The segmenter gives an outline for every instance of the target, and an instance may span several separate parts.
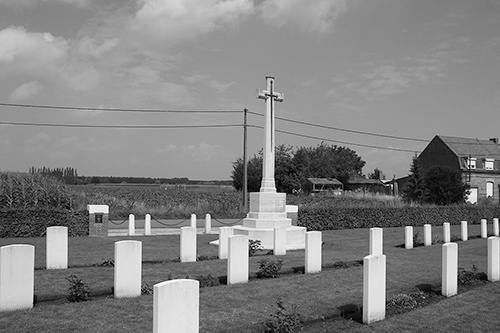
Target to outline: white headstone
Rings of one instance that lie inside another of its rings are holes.
[[[368,324],[385,319],[386,299],[386,255],[369,255],[364,258],[363,269],[363,312],[362,317],[363,323]]]
[[[248,241],[248,237],[243,235],[237,235],[228,237],[228,250],[227,273],[227,285],[231,284],[244,283],[248,282],[249,272],[249,260]]]
[[[177,279],[156,284],[153,288],[153,333],[199,333],[199,281],[187,279]]]
[[[488,266],[488,273],[487,271],[488,280],[492,282],[500,281],[500,237],[488,237],[488,252],[487,256]]]
[[[24,309],[29,309],[33,307],[34,289],[34,259],[35,247],[31,245],[17,244],[0,247],[0,311],[6,311]]]
[[[429,224],[424,224],[424,246],[431,246],[432,244],[432,226]]]
[[[286,227],[275,227],[274,230],[274,241],[273,254],[276,255],[286,255],[286,241],[287,231]]]
[[[195,214],[191,214],[190,225],[191,227],[195,227],[196,229],[197,225],[197,218]]]
[[[499,236],[499,219],[497,218],[493,218],[493,236]]]
[[[487,238],[487,220],[485,219],[481,219],[481,238]]]
[[[305,273],[309,274],[321,272],[322,268],[322,233],[319,231],[311,231],[306,233],[305,259]]]
[[[205,217],[205,232],[206,234],[210,234],[211,232],[211,215],[207,213]]]
[[[383,254],[383,229],[381,228],[371,228],[370,230],[369,243],[369,253],[370,255],[374,254]]]
[[[467,221],[461,221],[461,235],[462,241],[467,241],[468,239],[468,228]]]
[[[68,269],[68,227],[47,227],[46,248],[47,254],[46,261],[47,269]]]
[[[115,242],[114,247],[114,298],[136,297],[141,295],[142,262],[142,242],[130,240],[121,241]]]
[[[146,236],[150,236],[151,234],[151,215],[146,213],[145,218],[144,235]]]
[[[443,224],[443,242],[445,243],[449,243],[451,240],[450,225],[451,224],[446,222],[444,223]]]
[[[447,243],[442,246],[442,295],[449,297],[453,296],[457,294],[458,278],[458,243]]]
[[[46,228],[46,269],[68,269],[68,228],[63,226],[55,226]]]
[[[408,249],[413,249],[413,227],[411,226],[406,226],[405,229],[405,248]]]
[[[135,217],[132,213],[131,215],[130,213],[129,218],[128,235],[131,236],[133,236],[135,233]]]
[[[180,244],[180,261],[184,263],[185,262],[196,262],[197,252],[197,232],[196,227],[181,227]]]
[[[229,227],[220,227],[219,230],[219,259],[227,259],[228,257],[228,237],[233,236],[233,228]]]

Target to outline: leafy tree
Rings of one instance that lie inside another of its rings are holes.
[[[381,169],[375,168],[373,172],[368,174],[368,179],[386,179],[386,175],[380,170]]]
[[[248,176],[247,183],[247,191],[252,192],[257,192],[260,190],[262,175],[262,156],[255,155],[248,160],[247,169],[248,167],[247,176]],[[243,158],[239,157],[233,164],[233,170],[231,174],[231,177],[233,181],[233,187],[239,191],[243,189],[243,164],[244,166]]]
[[[413,202],[422,203],[424,198],[424,193],[425,187],[420,165],[417,158],[414,157],[411,164],[410,169],[410,173],[408,181],[405,188],[403,190],[402,197],[408,202]]]
[[[437,166],[428,170],[423,179],[425,187],[424,196],[425,202],[441,205],[446,205],[465,202],[468,194],[468,190],[469,186],[463,182],[460,172],[444,167]]]

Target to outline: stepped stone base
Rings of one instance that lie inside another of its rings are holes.
[[[260,240],[263,248],[269,250],[273,249],[274,241],[274,229],[254,228],[247,227],[243,226],[235,226],[234,229],[234,235],[245,235],[254,240]],[[304,227],[291,226],[291,219],[290,224],[287,228],[287,236],[286,249],[288,250],[305,249],[305,240],[306,228]]]

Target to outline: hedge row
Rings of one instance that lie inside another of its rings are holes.
[[[47,227],[54,226],[64,226],[68,227],[68,236],[73,237],[88,236],[89,219],[87,211],[59,210],[53,209],[46,210],[0,210],[0,237],[41,237],[45,236]]]
[[[483,207],[468,205],[461,205],[457,206],[415,207],[406,207],[394,208],[390,207],[376,208],[371,207],[363,208],[332,207],[324,208],[299,207],[298,218],[298,225],[306,227],[309,230],[330,230],[360,228],[385,227],[422,226],[425,224],[437,225],[441,225],[446,222],[453,224],[460,224],[461,221],[467,221],[472,224],[479,223],[481,219],[485,218],[490,221],[495,217],[500,217],[500,207],[487,206]]]

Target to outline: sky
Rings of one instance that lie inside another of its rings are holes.
[[[0,104],[0,151],[0,171],[28,171],[30,167],[74,167],[80,175],[168,178],[183,177],[199,180],[230,179],[233,162],[243,155],[243,109],[248,108],[248,125],[263,126],[265,108],[265,101],[256,98],[256,89],[265,89],[267,75],[275,77],[275,90],[284,94],[284,101],[276,104],[276,117],[294,121],[276,120],[276,135],[276,143],[299,147],[313,147],[323,142],[353,149],[366,163],[362,173],[367,174],[378,168],[389,178],[408,175],[412,158],[436,135],[486,139],[500,136],[500,0],[92,0],[0,0]],[[263,145],[263,129],[248,127],[248,154],[256,155]],[[102,110],[53,109],[10,106],[4,104],[93,108]],[[219,111],[215,112],[118,112],[105,109],[189,111]],[[139,128],[45,126],[40,124],[108,126],[135,126]],[[199,126],[173,128],[165,126]]]

